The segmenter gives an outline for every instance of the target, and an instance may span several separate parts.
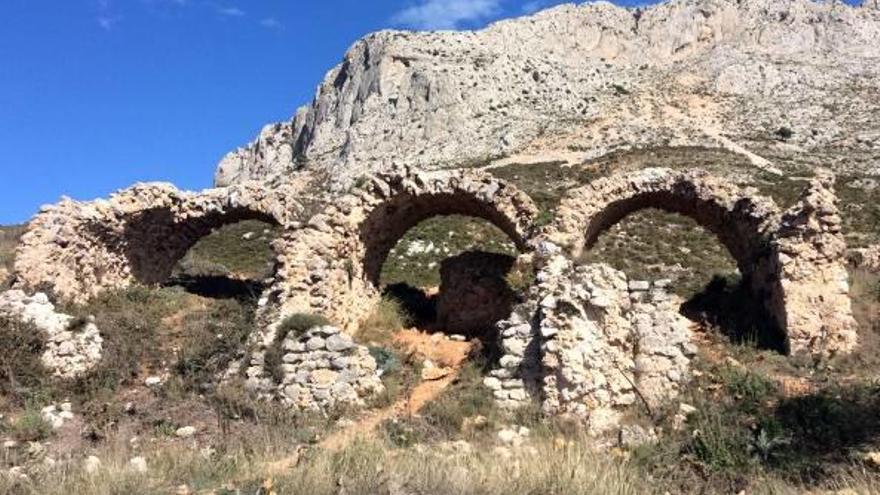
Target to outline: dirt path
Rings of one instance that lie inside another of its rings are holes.
[[[394,343],[429,360],[436,365],[435,371],[410,390],[408,394],[389,406],[382,409],[371,411],[356,420],[354,424],[332,434],[317,444],[320,448],[330,450],[340,450],[356,439],[373,435],[375,431],[383,422],[396,417],[403,417],[416,414],[429,402],[437,398],[457,377],[463,364],[467,359],[472,349],[472,344],[467,342],[458,342],[450,340],[444,335],[438,333],[430,334],[414,329],[400,331],[394,338]],[[276,461],[266,466],[266,475],[273,476],[281,474],[296,466],[300,456],[296,454],[287,458]]]

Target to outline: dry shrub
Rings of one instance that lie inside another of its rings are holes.
[[[404,310],[399,302],[390,298],[382,298],[371,313],[360,326],[357,333],[358,340],[366,344],[384,346],[390,346],[394,333],[405,328],[411,324],[411,317]]]
[[[45,342],[41,332],[31,324],[24,323],[16,319],[0,316],[0,341],[4,347],[0,355],[0,393],[6,401],[22,406],[27,402],[47,394],[47,388],[49,384],[49,377],[41,362],[41,356],[44,350]]]

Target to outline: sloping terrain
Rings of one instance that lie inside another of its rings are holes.
[[[476,165],[509,160],[578,163],[621,150],[672,145],[722,148],[741,154],[758,170],[793,172],[822,165],[841,172],[877,175],[880,129],[874,118],[879,103],[880,11],[868,1],[863,7],[807,0],[674,0],[647,8],[626,9],[602,2],[559,6],[528,17],[503,21],[476,32],[377,32],[357,42],[323,81],[312,104],[300,109],[291,121],[267,126],[254,143],[227,156],[217,169],[216,182],[222,184],[303,170],[325,173],[332,183],[342,188],[362,173],[399,163],[429,168]]]

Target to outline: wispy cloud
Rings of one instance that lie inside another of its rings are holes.
[[[113,29],[123,18],[120,16],[110,16],[102,15],[97,18],[98,25],[103,29],[108,31]]]
[[[244,11],[236,7],[218,7],[217,12],[223,16],[232,17],[240,17],[245,15]]]
[[[273,17],[268,17],[260,20],[260,25],[268,29],[279,29],[283,27],[280,21]]]
[[[467,23],[483,21],[488,19],[500,12],[500,0],[422,0],[417,4],[401,10],[392,17],[391,22],[395,24],[417,29],[455,29]]]

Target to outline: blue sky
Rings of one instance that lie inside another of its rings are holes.
[[[0,224],[24,223],[42,204],[56,202],[62,194],[81,199],[98,198],[137,181],[165,180],[187,189],[210,187],[215,165],[224,153],[251,140],[264,123],[289,119],[297,107],[310,101],[325,72],[339,62],[345,50],[362,35],[381,28],[475,28],[502,17],[509,17],[563,2],[548,0],[19,0],[4,0],[0,29],[0,215]],[[626,6],[651,2],[619,1]]]

